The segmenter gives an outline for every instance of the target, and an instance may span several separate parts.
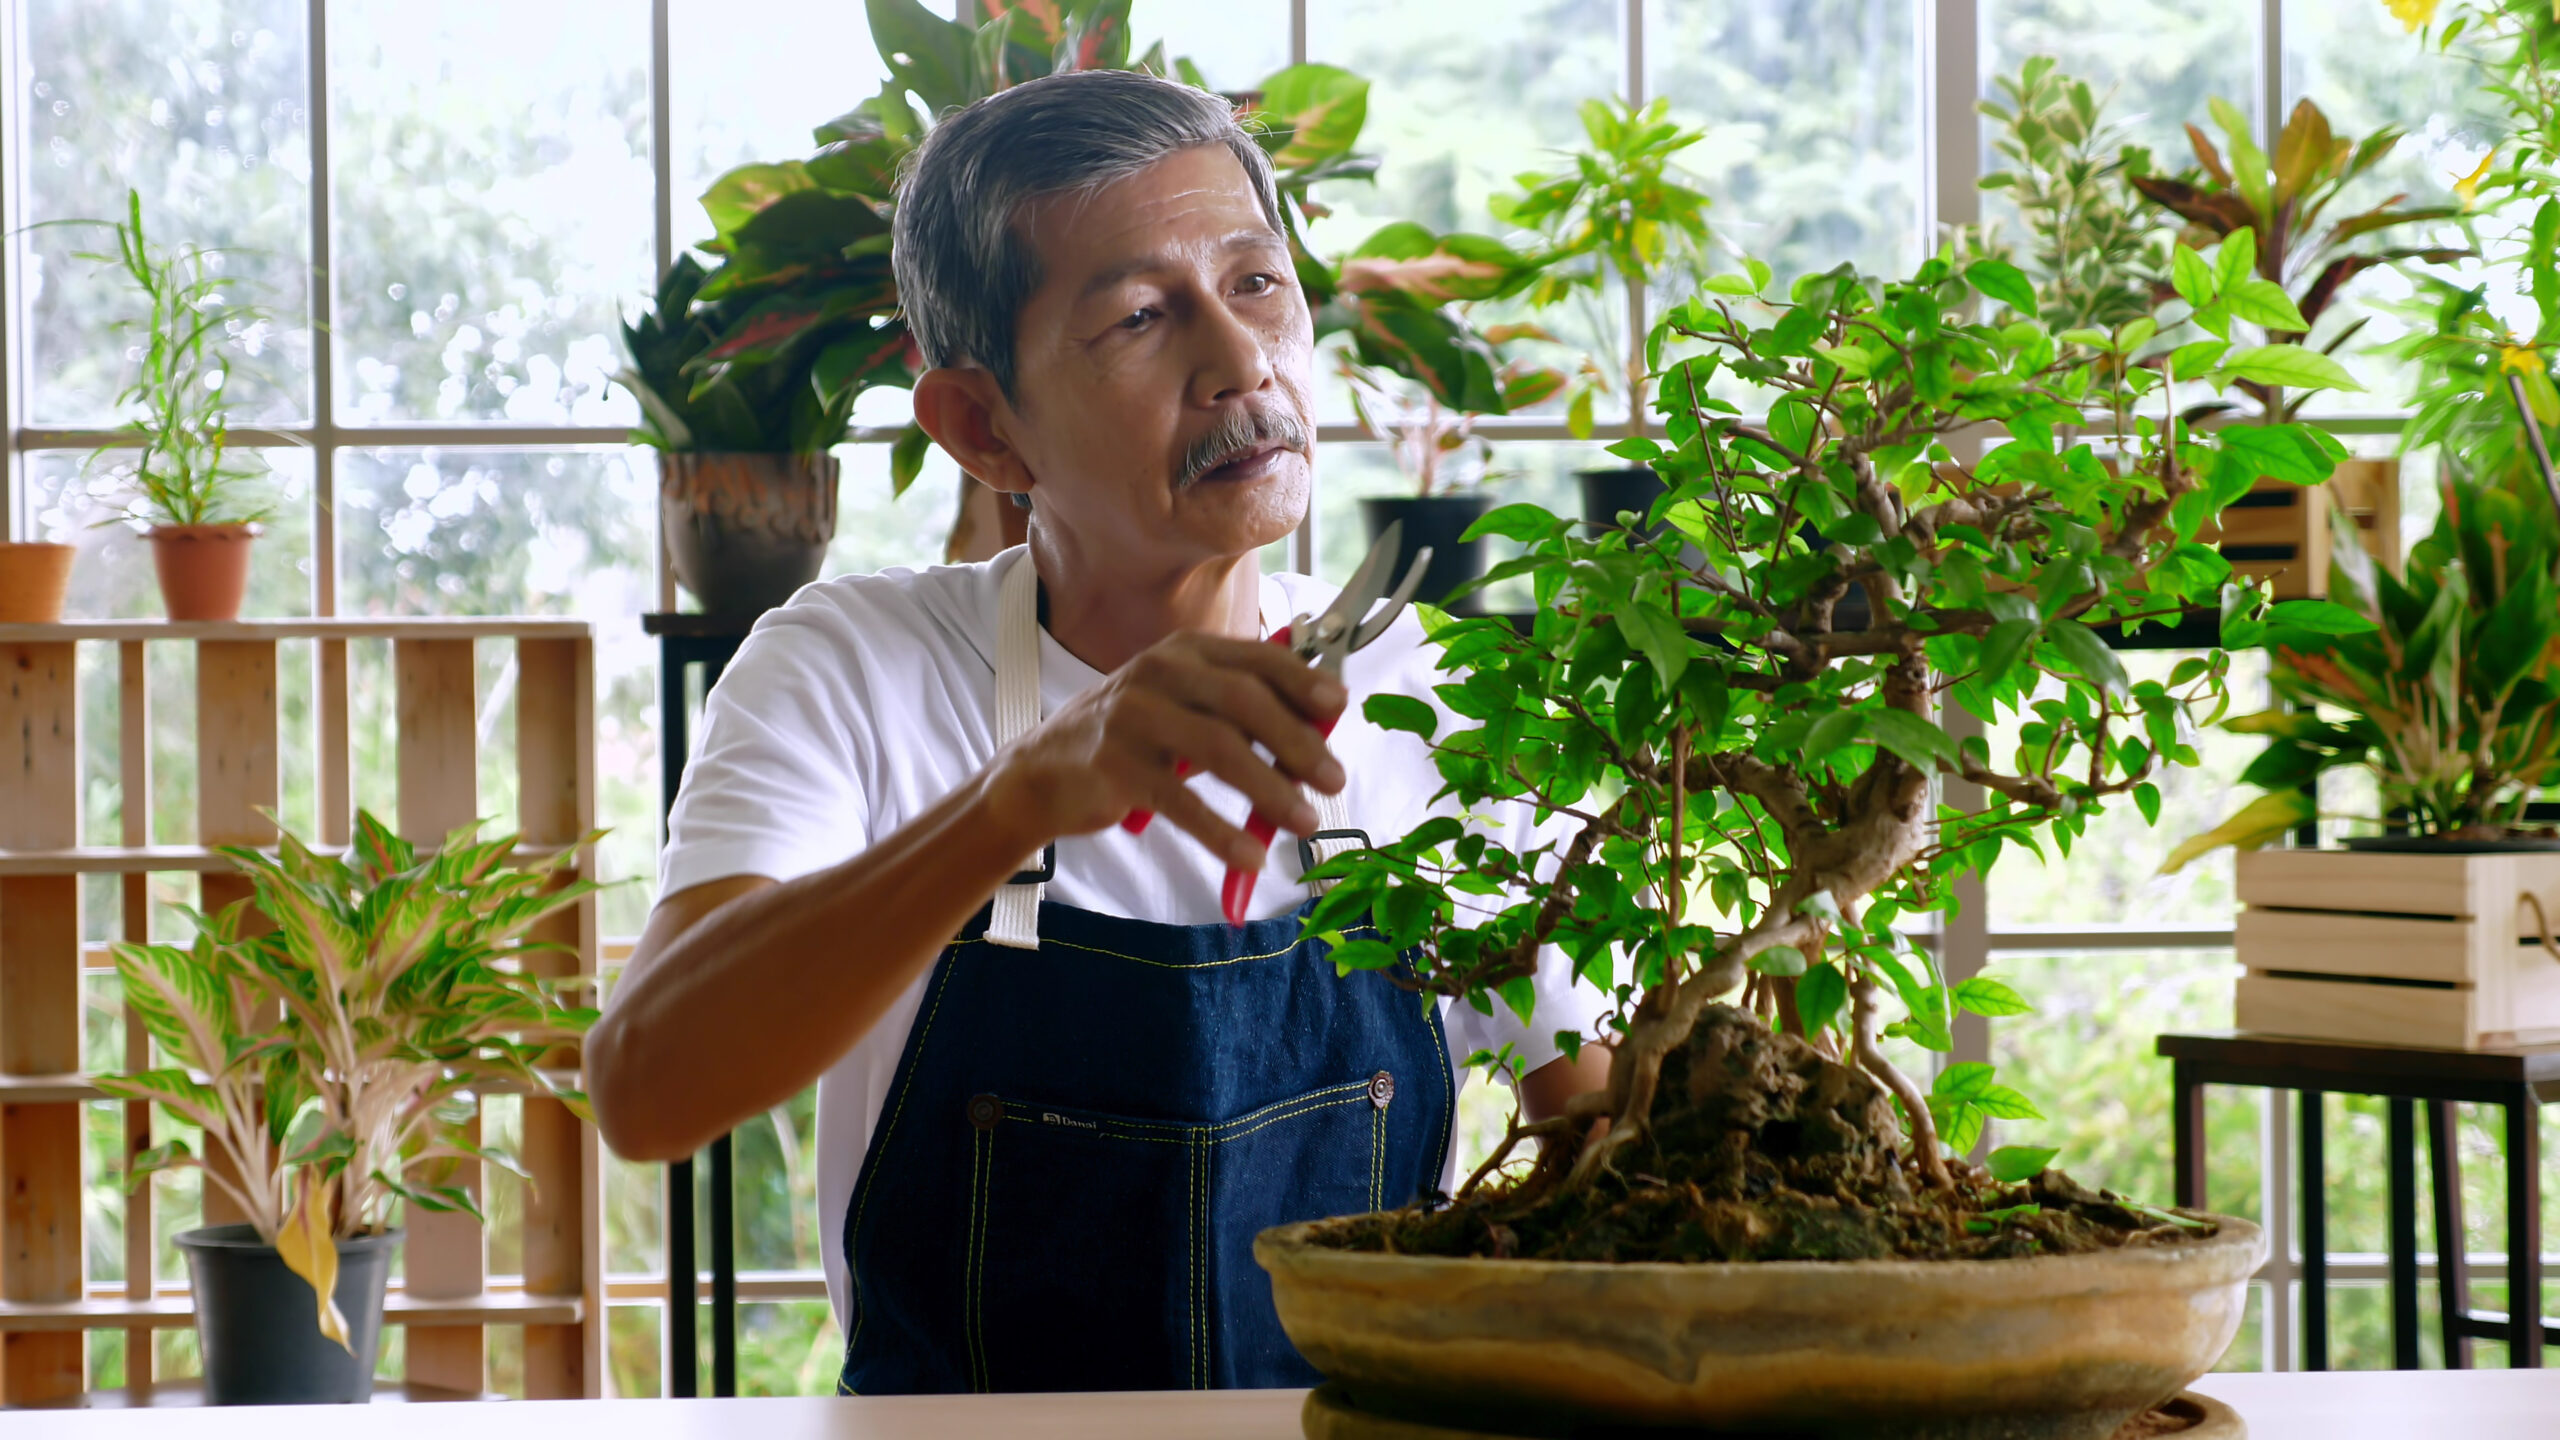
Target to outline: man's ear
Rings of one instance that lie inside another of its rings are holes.
[[[1035,482],[1026,461],[1013,446],[1009,433],[1015,420],[1012,410],[990,372],[976,368],[941,367],[928,370],[918,377],[913,388],[913,409],[918,425],[968,473],[992,489],[1014,495],[1028,494]]]

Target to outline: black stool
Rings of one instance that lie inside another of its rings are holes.
[[[2299,1095],[2304,1369],[2328,1369],[2326,1217],[2322,1095],[2335,1092],[2387,1099],[2391,1282],[2395,1369],[2419,1368],[2418,1336],[2415,1105],[2426,1101],[2436,1217],[2441,1326],[2448,1368],[2470,1368],[2474,1338],[2506,1340],[2513,1368],[2540,1368],[2545,1341],[2560,1342],[2560,1322],[2542,1317],[2538,1104],[2560,1096],[2560,1045],[2484,1051],[2450,1051],[2230,1032],[2159,1035],[2156,1053],[2172,1061],[2176,1203],[2196,1207],[2205,1195],[2204,1086],[2217,1084],[2295,1090]],[[2507,1142],[2508,1267],[2511,1314],[2469,1309],[2453,1105],[2462,1101],[2503,1107]]]

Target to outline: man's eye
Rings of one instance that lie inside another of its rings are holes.
[[[1277,277],[1267,274],[1255,274],[1247,277],[1242,283],[1242,291],[1249,295],[1257,295],[1266,293],[1278,287]]]
[[[1133,331],[1141,329],[1158,317],[1159,312],[1148,306],[1131,312],[1118,323],[1118,328]]]

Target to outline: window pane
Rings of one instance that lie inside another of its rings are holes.
[[[1850,260],[1868,272],[1904,273],[1921,258],[1922,123],[1915,0],[1652,0],[1647,9],[1648,94],[1669,98],[1679,120],[1708,128],[1708,138],[1681,157],[1716,201],[1708,216],[1725,243],[1770,262],[1781,275],[1823,270]]]
[[[1170,59],[1191,59],[1209,85],[1229,92],[1253,87],[1289,63],[1290,5],[1284,0],[1246,0],[1240,4],[1146,4],[1138,6],[1131,21],[1138,52],[1160,38]]]
[[[306,286],[309,216],[304,6],[291,0],[29,0],[18,11],[24,26],[23,68],[9,123],[19,123],[24,211],[12,223],[122,218],[128,185],[141,193],[146,235],[157,244],[221,247],[220,268],[244,281],[234,299],[266,308],[272,321],[241,337],[232,352],[240,423],[306,420],[310,409]],[[24,230],[19,243],[28,424],[86,426],[118,418],[113,400],[130,378],[125,339],[112,327],[146,313],[122,272],[76,254],[114,250],[113,234],[100,225]]]
[[[2231,851],[2224,849],[2192,862],[2173,877],[2158,874],[2159,865],[2180,841],[2213,827],[2254,791],[2237,778],[2262,747],[2254,738],[2210,728],[2193,738],[2204,763],[2195,767],[2164,767],[2155,779],[2163,796],[2159,824],[2150,827],[2128,798],[2110,802],[2065,855],[2046,841],[2044,864],[2027,851],[2009,848],[1991,874],[1988,886],[1992,927],[2046,926],[2085,928],[2102,925],[2228,925],[2234,913]],[[2236,654],[2229,683],[2235,715],[2262,709],[2268,692],[2264,654]],[[2131,651],[2119,654],[2132,679],[2166,681],[2183,652]],[[2017,718],[2012,714],[1989,726],[1993,763],[2004,764],[2016,751]]]
[[[619,449],[542,451],[367,449],[343,451],[339,464],[339,521],[342,559],[341,610],[348,615],[567,615],[589,620],[596,630],[598,823],[609,828],[598,862],[603,879],[639,881],[613,887],[600,899],[603,934],[637,934],[654,888],[658,804],[655,642],[641,631],[637,616],[654,607],[655,473],[643,452]],[[351,650],[357,798],[381,806],[393,791],[388,718],[391,684],[379,646]],[[483,647],[483,813],[512,813],[512,729],[497,713],[512,688],[509,647]],[[367,724],[368,707],[386,723]]]
[[[838,447],[841,466],[837,533],[827,553],[822,575],[869,574],[896,567],[920,568],[942,564],[945,545],[956,518],[961,474],[939,445],[928,449],[923,472],[904,495],[892,495],[887,444],[863,444]]]
[[[2181,127],[2190,121],[2214,134],[2206,109],[2209,97],[2224,98],[2263,125],[2258,82],[2260,47],[2259,0],[2133,0],[2123,4],[2096,0],[1985,0],[1981,13],[1983,44],[1981,67],[1984,94],[1995,95],[1994,76],[2014,75],[2025,60],[2041,54],[2058,58],[2062,71],[2087,81],[2102,94],[2115,90],[2108,114],[2127,129],[2132,140],[2152,147],[2164,165],[2175,171],[2188,163],[2190,152]],[[1986,158],[1991,122],[1986,116]]]
[[[164,615],[148,541],[129,525],[112,519],[122,504],[109,479],[120,452],[109,452],[93,466],[82,452],[36,451],[24,456],[29,538],[78,545],[65,604],[65,616],[72,619],[156,618]],[[253,552],[244,615],[254,618],[311,614],[311,459],[308,450],[281,448],[228,452],[266,466],[265,492],[271,503]]]
[[[1624,92],[1624,48],[1616,0],[1490,0],[1467,7],[1462,25],[1444,7],[1308,0],[1308,58],[1353,70],[1372,81],[1361,148],[1383,159],[1376,185],[1347,183],[1324,186],[1320,198],[1337,213],[1314,226],[1308,241],[1322,255],[1345,253],[1389,220],[1412,220],[1442,231],[1498,232],[1484,202],[1525,171],[1559,167],[1561,149],[1584,142],[1578,105]],[[1553,310],[1539,319],[1575,347],[1615,355],[1624,320],[1603,306]],[[1328,423],[1353,419],[1342,383],[1319,377],[1319,416]],[[1480,319],[1514,318],[1487,310]]]
[[[338,413],[346,423],[489,420],[557,424],[627,424],[637,413],[627,394],[606,384],[617,363],[619,315],[647,292],[653,269],[648,7],[630,0],[608,5],[558,6],[460,0],[425,7],[370,0],[333,6],[330,38]]]
[[[741,164],[803,158],[814,152],[813,128],[874,96],[885,74],[862,6],[815,0],[675,0],[670,13],[670,93],[675,243],[682,247],[708,237],[711,230],[697,200],[717,176]],[[948,14],[951,7],[936,2],[935,13]]]

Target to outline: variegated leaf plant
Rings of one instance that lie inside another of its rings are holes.
[[[599,889],[566,873],[595,834],[531,866],[508,865],[517,838],[481,839],[478,824],[458,829],[425,855],[362,812],[348,857],[314,851],[287,833],[275,854],[234,846],[220,852],[252,880],[255,896],[197,921],[192,945],[118,943],[113,950],[127,1000],[157,1043],[161,1066],[96,1080],[113,1097],[155,1102],[202,1133],[202,1152],[181,1138],[136,1156],[128,1172],[134,1185],[166,1167],[196,1166],[315,1289],[322,1332],[345,1345],[346,1328],[332,1301],[336,1239],[380,1231],[395,1200],[431,1211],[478,1211],[454,1172],[462,1163],[491,1163],[521,1174],[511,1157],[475,1141],[467,1124],[472,1096],[495,1086],[558,1098],[583,1115],[584,1097],[538,1068],[547,1051],[583,1033],[598,1013],[525,960],[557,946],[533,937],[536,927]]]

